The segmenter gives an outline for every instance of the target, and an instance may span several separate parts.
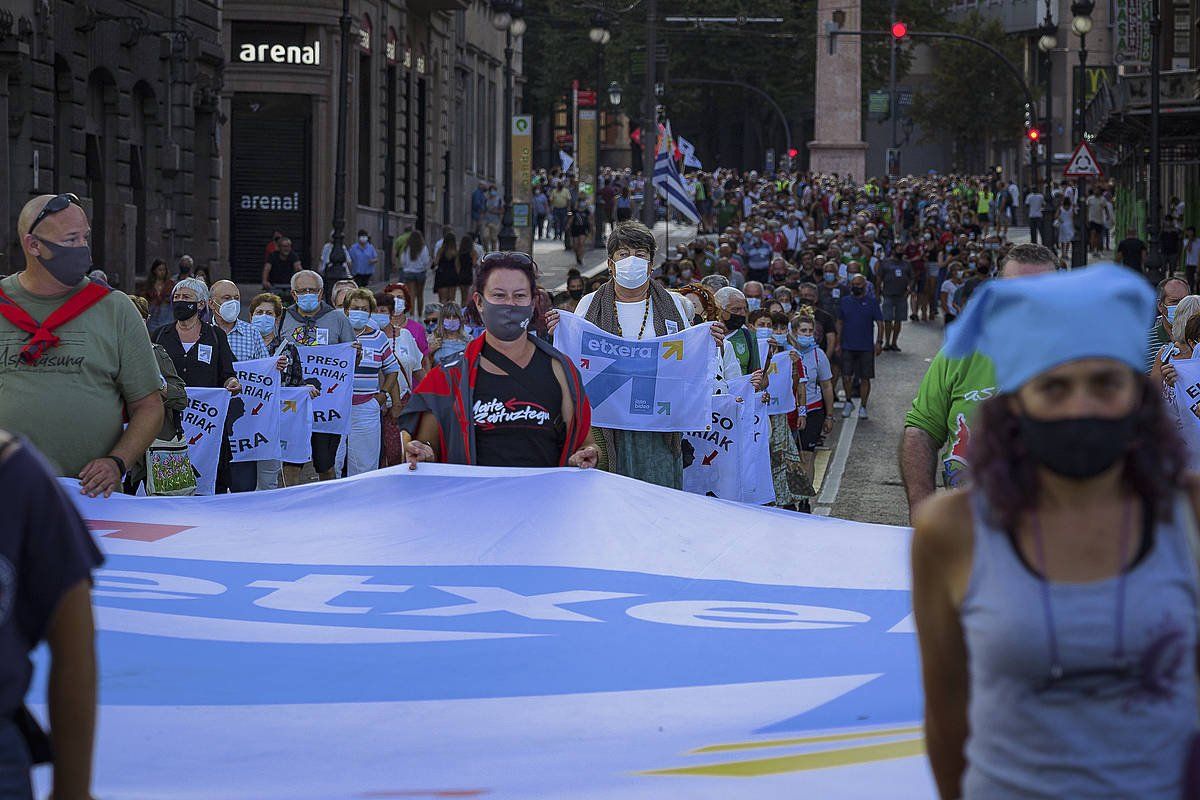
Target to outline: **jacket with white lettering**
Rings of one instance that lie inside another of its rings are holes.
[[[441,445],[434,454],[441,463],[476,464],[475,426],[472,414],[474,389],[485,336],[481,335],[469,343],[459,359],[432,369],[417,386],[405,408],[400,424],[411,433],[416,431],[422,413],[430,412],[438,423]],[[591,410],[578,370],[569,358],[535,335],[529,337],[535,346],[560,364],[563,370],[574,410],[568,423],[563,449],[560,455],[559,466],[565,466],[570,455],[582,447],[590,432]]]

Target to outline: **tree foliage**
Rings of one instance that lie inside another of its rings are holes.
[[[989,52],[969,42],[945,41],[935,47],[936,61],[930,85],[935,88],[918,91],[914,99],[913,116],[930,140],[947,139],[954,144],[957,168],[982,169],[986,143],[997,140],[1011,140],[1020,136],[1023,128],[1025,96],[1015,77]],[[1008,36],[999,20],[986,18],[973,9],[952,31],[981,39],[1001,51],[1019,68],[1021,61],[1021,46],[1018,38]]]

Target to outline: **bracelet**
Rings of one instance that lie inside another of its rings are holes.
[[[109,455],[105,457],[112,460],[117,466],[122,479],[127,473],[127,468],[125,462],[121,457],[114,455]]]

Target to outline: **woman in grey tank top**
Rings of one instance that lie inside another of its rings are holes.
[[[942,799],[1005,800],[1116,798],[1176,800],[1184,797],[1184,767],[1198,726],[1196,676],[1198,601],[1195,532],[1200,503],[1200,478],[1185,473],[1183,448],[1155,388],[1143,372],[1145,330],[1153,312],[1153,294],[1139,276],[1116,267],[1102,267],[987,284],[975,297],[946,341],[948,356],[980,351],[993,359],[1001,393],[980,406],[969,451],[975,486],[934,496],[917,510],[913,546],[913,601],[922,657],[928,756]]]

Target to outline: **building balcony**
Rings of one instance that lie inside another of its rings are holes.
[[[410,12],[420,14],[442,11],[454,12],[460,10],[465,11],[470,9],[472,0],[409,0],[407,7]]]
[[[1114,84],[1102,84],[1085,111],[1085,126],[1098,143],[1105,146],[1144,145],[1148,134],[1150,118],[1150,74],[1146,72],[1121,76]],[[1174,140],[1195,140],[1195,132],[1200,124],[1200,70],[1173,70],[1160,73],[1160,135],[1165,143]]]

